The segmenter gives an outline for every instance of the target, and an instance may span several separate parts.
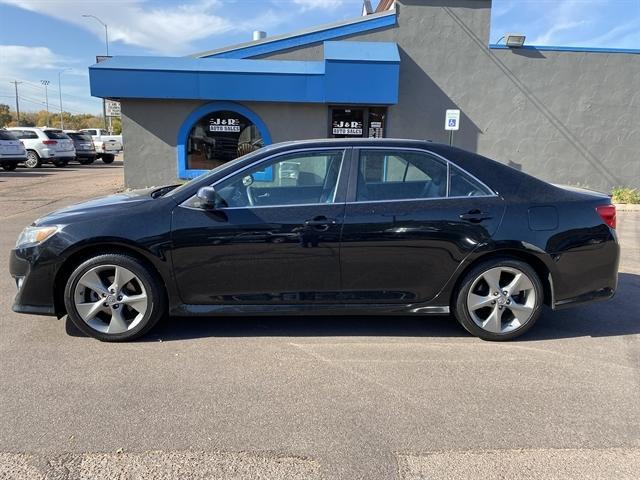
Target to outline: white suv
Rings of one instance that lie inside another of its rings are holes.
[[[31,127],[11,127],[6,130],[13,132],[23,143],[27,151],[27,157],[26,166],[30,168],[40,167],[44,163],[52,163],[57,167],[63,167],[76,157],[76,153],[73,142],[62,130],[52,129],[46,129]]]
[[[15,170],[19,163],[25,163],[27,159],[25,148],[21,141],[17,138],[13,132],[9,132],[4,129],[0,129],[0,165],[4,170],[9,171]]]

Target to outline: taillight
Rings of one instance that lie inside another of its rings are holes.
[[[612,228],[616,229],[616,210],[615,206],[610,204],[611,205],[605,205],[596,207],[596,211],[600,216],[605,224]]]
[[[44,140],[42,143],[46,145],[56,145],[57,143],[57,141],[55,140]]]

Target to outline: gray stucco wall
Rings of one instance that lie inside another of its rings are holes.
[[[398,27],[351,37],[361,41],[393,41],[398,44],[401,54],[399,103],[389,109],[387,136],[430,139],[447,143],[448,135],[444,130],[444,113],[447,108],[458,108],[462,111],[461,130],[455,134],[454,144],[504,162],[548,181],[593,187],[606,190],[619,185],[640,186],[640,55],[617,53],[573,52],[488,49],[491,0],[398,0]],[[317,45],[269,56],[275,59],[322,59],[322,45]]]
[[[178,131],[190,113],[204,103],[209,102],[165,100],[124,100],[121,105],[125,148],[125,184],[128,188],[162,185],[175,182],[177,175],[177,159],[176,148]],[[311,104],[287,104],[240,102],[245,106],[255,112],[267,125],[273,142],[277,142],[295,139],[304,139],[326,137],[327,132],[328,112],[325,105]]]
[[[607,190],[616,185],[640,186],[640,54],[488,49],[491,0],[398,0],[398,27],[350,37],[362,41],[394,41],[399,45],[401,56],[399,103],[389,109],[386,136],[429,139],[446,143],[448,137],[444,129],[444,112],[448,107],[462,110],[461,130],[455,134],[454,144],[504,162],[546,180]],[[124,175],[128,186],[156,185],[173,181],[176,171],[175,137],[182,122],[200,103],[185,101],[123,101],[123,118],[127,164]],[[250,103],[243,103],[255,111],[268,124],[274,141],[327,136],[328,108],[324,105]],[[323,58],[322,45],[314,45],[272,55],[266,58],[310,60]]]

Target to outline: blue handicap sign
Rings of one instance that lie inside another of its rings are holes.
[[[455,127],[456,125],[456,119],[452,118],[450,120],[449,118],[448,125],[450,127]]]

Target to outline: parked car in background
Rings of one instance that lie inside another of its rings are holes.
[[[92,138],[88,133],[71,130],[67,130],[63,131],[72,139],[76,150],[76,159],[80,164],[85,165],[93,163],[97,157],[97,153]]]
[[[453,147],[422,141],[379,139],[322,140],[280,143],[264,147],[217,168],[185,184],[122,193],[77,204],[39,218],[22,232],[11,255],[10,271],[19,290],[12,309],[17,312],[68,317],[82,332],[105,341],[129,340],[145,334],[167,313],[178,316],[315,314],[320,315],[454,315],[469,333],[488,340],[508,340],[524,333],[535,323],[545,305],[557,309],[612,297],[616,291],[619,254],[614,207],[609,196],[585,190],[559,188],[490,159]]]
[[[24,164],[30,168],[35,168],[39,167],[44,163],[51,163],[58,167],[65,167],[69,162],[75,158],[76,154],[73,142],[62,130],[45,128],[27,127],[10,127],[6,129],[12,132],[21,140],[25,147],[27,152],[27,160]]]
[[[108,164],[113,162],[116,154],[123,149],[123,144],[122,135],[110,135],[107,130],[96,128],[90,129],[81,129],[80,132],[88,133],[92,137],[97,154],[97,157],[101,159],[104,163]]]
[[[20,163],[25,163],[27,160],[26,151],[23,143],[19,140],[15,134],[4,129],[0,129],[0,165],[4,170],[9,171],[15,170]]]

